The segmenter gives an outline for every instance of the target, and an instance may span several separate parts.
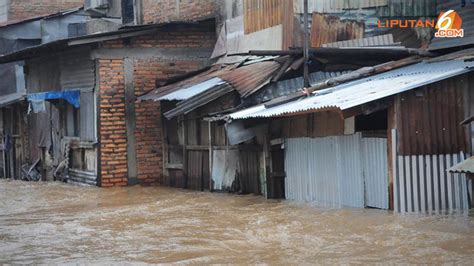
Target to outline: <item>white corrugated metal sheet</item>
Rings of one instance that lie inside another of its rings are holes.
[[[354,81],[339,85],[332,88],[321,90],[314,93],[312,97],[309,97],[270,108],[266,108],[263,104],[246,109],[230,114],[229,117],[233,119],[242,119],[264,117],[272,117],[311,110],[331,108],[336,108],[342,110],[348,109],[363,104],[426,85],[471,71],[474,67],[474,62],[466,62],[459,60],[448,61],[432,63],[423,62]]]
[[[473,181],[466,179],[465,175],[461,174],[451,174],[447,170],[454,165],[462,161],[464,156],[463,154],[447,154],[421,155],[401,156],[396,153],[396,148],[393,148],[392,155],[393,160],[394,178],[393,182],[394,188],[394,210],[400,212],[434,212],[458,210],[466,210],[471,207],[469,203],[473,198],[472,192],[473,188]],[[396,140],[396,129],[392,130],[392,139]],[[396,147],[396,142],[394,142],[392,147]]]
[[[211,79],[210,79],[192,86],[184,88],[181,89],[165,95],[159,98],[158,100],[185,100],[190,98],[198,94],[208,90],[218,85],[225,83],[226,82],[221,79],[216,77]]]
[[[388,209],[388,178],[386,157],[369,158],[360,154],[372,154],[377,155],[386,153],[386,147],[380,144],[387,140],[375,138],[362,138],[360,133],[354,135],[342,136],[335,136],[311,139],[307,138],[287,139],[285,143],[285,170],[286,174],[285,185],[286,198],[292,200],[314,202],[322,205],[336,207],[345,206],[362,208],[366,206]]]
[[[474,172],[474,156],[473,156],[460,163],[455,165],[449,169],[448,170],[449,172],[454,173],[469,173],[473,174]]]

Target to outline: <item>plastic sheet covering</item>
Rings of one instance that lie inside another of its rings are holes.
[[[78,90],[72,90],[70,91],[53,91],[37,93],[29,94],[27,96],[28,101],[32,102],[36,102],[48,100],[60,99],[64,99],[76,108],[80,108],[80,91]]]
[[[238,165],[238,150],[214,150],[213,153],[212,176],[214,190],[227,190],[231,188],[236,176],[237,169]]]

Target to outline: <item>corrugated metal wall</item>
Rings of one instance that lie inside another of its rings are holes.
[[[399,95],[395,98],[396,114],[399,143],[398,150],[398,155],[452,154],[459,153],[460,151],[469,152],[465,127],[459,126],[459,123],[465,119],[464,101],[465,97],[465,91],[469,90],[474,81],[474,74],[464,74],[464,75],[438,82],[419,89],[406,92]]]
[[[447,172],[450,167],[464,160],[467,155],[459,154],[419,155],[404,156],[396,154],[396,149],[393,149],[394,189],[394,210],[401,212],[426,212],[446,210],[464,210],[469,208],[468,189],[472,197],[472,181],[466,179],[465,175],[457,174],[451,174]],[[392,139],[396,140],[396,131],[392,130]]]
[[[365,182],[366,196],[366,205],[370,207],[385,209],[388,209],[389,205],[389,198],[388,191],[389,187],[387,173],[388,175],[387,152],[387,139],[383,138],[362,138],[362,151],[361,155],[363,158]],[[387,178],[381,178],[382,176]],[[380,189],[385,188],[387,189]]]
[[[464,33],[464,38],[438,38],[434,37],[429,47],[431,49],[441,49],[466,45],[472,44],[474,41],[474,1],[465,1],[466,5],[463,7],[461,6],[462,2],[461,0],[438,0],[432,2],[437,2],[437,6],[438,12],[442,11],[446,11],[452,9],[458,12],[463,21],[462,26]]]
[[[386,153],[386,139],[364,138],[359,134],[344,136],[334,136],[322,138],[305,138],[287,139],[285,143],[285,169],[286,173],[285,188],[286,198],[299,201],[309,201],[328,206],[337,207],[341,206],[356,207],[363,207],[367,206],[388,209],[388,192],[387,157],[379,155]]]
[[[245,34],[254,32],[274,26],[282,23],[282,12],[285,12],[282,9],[284,0],[244,0],[244,30]]]
[[[311,32],[311,47],[320,47],[324,44],[347,40],[354,39],[360,39],[364,37],[364,23],[353,20],[341,20],[339,17],[330,15],[325,15],[317,13],[313,13],[312,17]]]
[[[90,89],[94,88],[95,84],[95,68],[94,61],[90,59],[90,50],[82,48],[80,49],[74,50],[66,53],[62,53],[59,58],[60,68],[60,80],[62,90],[69,89]]]

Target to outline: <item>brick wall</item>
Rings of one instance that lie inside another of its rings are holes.
[[[216,0],[201,0],[197,1],[187,0],[143,0],[143,24],[162,22],[170,21],[197,20],[200,18],[212,17],[217,11],[217,7]]]
[[[136,120],[136,129],[135,133],[136,141],[136,145],[138,178],[141,184],[159,183],[163,183],[162,177],[163,161],[162,125],[160,107],[160,102],[146,101],[135,104]],[[173,61],[154,59],[148,59],[144,60],[136,60],[134,66],[135,73],[134,78],[135,95],[139,96],[155,88],[157,80],[165,80],[198,69],[202,63],[198,61],[186,60]]]
[[[46,15],[55,13],[74,8],[83,6],[83,0],[10,0],[10,4],[8,12],[8,20],[19,20],[32,17]]]
[[[122,57],[115,59],[99,59],[98,65],[99,79],[100,122],[99,126],[100,134],[102,186],[122,186],[127,185],[127,136],[125,120],[125,92],[124,61]],[[140,183],[145,185],[161,183],[163,165],[162,152],[162,122],[159,102],[148,101],[135,104],[136,125],[135,130],[137,170],[137,176]],[[215,35],[213,27],[188,27],[171,28],[153,35],[149,35],[132,38],[126,41],[120,40],[109,41],[102,43],[101,47],[105,49],[131,48],[207,48],[211,51],[215,41]],[[164,59],[151,56],[148,58],[133,58],[133,81],[135,97],[141,95],[155,88],[157,83],[163,82],[171,78],[199,69],[208,63],[207,59],[185,58],[173,59]],[[124,53],[123,57],[131,56]]]
[[[99,122],[100,160],[100,166],[101,186],[106,187],[117,185],[122,186],[127,185],[127,139],[125,121],[124,79],[124,59],[99,59],[98,64],[98,69],[100,78],[99,89]]]

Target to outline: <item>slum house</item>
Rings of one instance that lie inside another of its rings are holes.
[[[18,162],[19,165],[27,164],[23,171],[27,179],[34,179],[41,175],[43,179],[62,178],[60,173],[64,172],[64,178],[71,182],[94,184],[101,186],[120,186],[137,183],[145,184],[160,183],[162,162],[161,130],[160,113],[159,103],[148,103],[144,105],[135,105],[135,96],[144,93],[170,78],[206,66],[215,40],[215,26],[213,18],[198,22],[181,22],[129,27],[116,31],[65,39],[25,49],[0,57],[2,63],[25,60],[25,77],[29,108],[24,108],[21,113],[21,121],[28,120],[21,133],[26,141],[29,156],[27,161]]]
[[[161,102],[162,110],[164,117],[163,121],[164,133],[164,172],[169,186],[201,190],[235,191],[258,194],[262,193],[262,175],[260,166],[262,146],[259,139],[246,142],[239,145],[227,135],[223,124],[218,124],[205,120],[211,114],[231,110],[240,104],[240,98],[251,94],[260,87],[267,83],[272,76],[277,74],[282,67],[282,61],[291,59],[272,58],[263,60],[262,59],[250,60],[238,64],[214,65],[189,78],[159,88],[139,98],[143,101],[150,100]],[[238,136],[247,140],[249,136]]]
[[[309,17],[310,35],[310,42],[312,47],[355,47],[360,46],[359,41],[354,39],[365,37],[365,41],[362,46],[372,46],[378,44],[367,40],[370,35],[376,37],[382,33],[390,33],[399,45],[401,44],[406,47],[430,47],[430,50],[434,50],[471,44],[470,40],[459,42],[456,46],[456,41],[445,39],[430,41],[434,29],[428,28],[404,29],[396,28],[379,28],[376,22],[388,19],[400,19],[418,17],[429,19],[435,19],[441,10],[454,9],[459,12],[469,22],[472,5],[468,4],[464,5],[458,1],[440,1],[436,2],[430,1],[373,1],[361,3],[357,1],[350,2],[336,1],[309,1],[309,12],[313,14]],[[277,3],[272,3],[273,7],[280,11],[284,9],[284,14],[281,20],[275,20],[260,2],[252,6],[251,2],[244,1],[244,11],[243,22],[246,34],[253,30],[260,30],[270,25],[281,24],[281,30],[275,30],[276,34],[282,32],[283,47],[302,46],[303,34],[304,30],[301,26],[304,20],[303,7],[303,1],[296,1],[289,5],[290,9],[286,9]],[[383,131],[386,127],[380,117],[384,116],[383,112],[369,116],[365,115],[344,120],[339,126],[329,125],[335,119],[322,119],[318,121],[325,130],[329,131],[328,135],[337,135],[344,131],[343,124],[350,128],[357,127],[359,131],[367,131],[367,125],[376,125],[370,131]],[[272,151],[267,153],[279,154],[272,159],[267,162],[279,161],[267,167],[272,167],[271,172],[275,179],[268,179],[268,192],[270,197],[280,197],[283,185],[281,176],[285,175],[283,164],[285,152],[278,147],[283,147],[284,139],[279,138],[270,143],[269,147],[273,147]],[[371,196],[365,200],[358,200],[358,206],[371,206],[387,208],[389,202],[385,196],[390,190],[384,189],[381,196],[375,197],[376,203],[371,203]],[[302,117],[299,124],[296,119],[303,116],[294,116],[286,119],[294,122],[284,124],[281,128],[295,130],[302,124],[309,123]],[[342,200],[336,196],[329,200],[320,198],[319,202],[337,205],[350,205],[346,203],[341,204]],[[226,38],[221,47],[229,49],[236,42],[228,38],[237,36],[234,34]],[[410,203],[404,209],[415,209],[414,205],[424,205],[427,210],[430,206],[426,207],[428,200],[424,200],[424,204]],[[276,93],[264,92],[270,96],[274,94],[284,94],[292,89],[288,88],[280,90]],[[468,22],[466,35],[471,36],[470,24]],[[446,200],[442,199],[436,200],[432,199],[432,203],[436,201],[440,204]],[[259,55],[271,55],[270,51],[265,51]],[[231,26],[226,26],[227,34],[231,31]],[[282,135],[277,128],[275,136]],[[377,119],[369,123],[366,118]],[[389,138],[392,134],[381,134]],[[374,191],[373,188],[368,187],[364,189]],[[452,197],[446,205],[453,206],[448,203],[453,201]],[[312,129],[317,123],[312,122]],[[381,137],[380,132],[374,136]],[[406,199],[406,195],[398,196]],[[333,44],[327,42],[339,41]],[[368,56],[360,60],[367,60]],[[364,113],[371,113],[371,111],[364,111]],[[412,180],[418,182],[416,177]],[[287,99],[282,102],[292,101]],[[297,7],[291,10],[291,6]],[[266,97],[268,101],[272,97]],[[358,191],[364,191],[363,187]],[[415,198],[419,198],[415,192]],[[388,162],[392,161],[387,157]],[[288,18],[292,16],[296,19]],[[271,133],[276,130],[271,129]],[[384,184],[379,184],[380,188]],[[440,209],[440,207],[430,207]],[[268,106],[272,106],[271,102]]]
[[[295,51],[293,56],[276,56],[247,58],[238,63],[216,64],[200,73],[193,73],[192,77],[159,88],[139,98],[144,101],[148,100],[161,101],[163,113],[166,118],[163,123],[165,134],[165,172],[169,176],[168,185],[201,190],[205,189],[260,193],[266,193],[266,183],[263,177],[265,170],[263,166],[262,140],[264,130],[260,128],[246,129],[243,124],[229,124],[225,126],[221,123],[214,123],[208,118],[224,113],[228,113],[235,109],[256,104],[264,100],[277,97],[279,92],[278,85],[288,82],[296,92],[302,85],[302,78],[293,78],[301,75],[303,62],[301,51]],[[362,66],[368,64],[403,58],[417,51],[405,49],[401,47],[384,49],[379,48],[370,50],[363,48],[364,53],[372,56],[371,60],[360,61],[360,49],[339,51],[339,49],[327,48],[311,50],[319,54],[319,58],[328,61],[324,66],[331,69],[342,64],[347,64],[345,70],[349,70],[356,65]],[[313,84],[328,77],[339,75],[343,72],[321,72],[321,63],[309,64],[310,78]],[[379,44],[393,45],[393,37],[384,35],[377,37]],[[341,51],[344,55],[340,56]]]
[[[57,13],[29,18],[21,20],[8,21],[0,24],[0,54],[7,54],[29,47],[42,44],[61,39],[94,33],[98,31],[117,29],[119,25],[100,19],[91,18],[80,8],[76,8]],[[26,147],[25,140],[19,139],[21,128],[20,128],[22,101],[26,93],[25,86],[25,80],[23,68],[24,61],[19,61],[4,64],[0,66],[0,74],[3,78],[0,87],[0,106],[5,108],[0,109],[3,115],[2,119],[1,136],[2,142],[7,149],[2,150],[1,170],[0,173],[2,177],[18,177],[21,170],[21,165],[15,163],[26,160],[27,153],[21,147]],[[16,100],[19,104],[10,104]],[[14,13],[10,12],[13,17],[15,17]]]
[[[302,62],[302,52],[298,52],[291,60],[279,61],[288,64],[279,66],[275,63],[265,62],[254,63],[244,54],[240,56],[231,56],[240,53],[246,53],[252,49],[280,51],[289,47],[302,46],[303,33],[302,28],[302,9],[297,9],[303,1],[240,1],[225,2],[220,14],[225,18],[212,56],[217,62],[213,69],[176,84],[170,84],[140,99],[161,101],[163,106],[168,105],[169,112],[163,112],[168,119],[164,119],[165,135],[165,176],[169,176],[168,185],[192,188],[201,190],[210,187],[217,190],[235,190],[237,182],[240,187],[249,187],[233,176],[245,176],[243,169],[241,173],[234,169],[239,165],[227,165],[230,161],[234,164],[240,160],[231,159],[220,162],[221,167],[216,167],[218,158],[225,158],[224,154],[232,153],[227,151],[216,151],[213,156],[208,154],[211,147],[207,147],[210,138],[215,141],[211,146],[230,142],[228,131],[216,137],[214,132],[223,127],[211,122],[211,131],[202,118],[218,112],[229,111],[239,105],[251,105],[256,103],[251,95],[257,95],[259,90],[267,84],[290,77],[286,69],[300,69]],[[390,30],[387,29],[375,31],[375,24],[368,22],[358,16],[348,16],[336,17],[342,13],[366,14],[367,8],[372,8],[368,16],[373,21],[381,11],[387,17],[398,16],[403,17],[412,15],[407,11],[399,12],[396,4],[390,1],[381,1],[364,6],[341,6],[332,10],[330,15],[318,13],[317,5],[312,6],[311,13],[316,12],[311,16],[322,19],[310,21],[312,35],[318,37],[324,33],[332,36],[312,42],[314,47],[320,47],[319,41],[324,43],[381,34]],[[425,40],[428,33],[396,31],[396,42],[392,33],[365,39],[356,45],[362,46],[387,45],[403,47],[402,43],[411,47],[420,47]],[[257,69],[266,64],[269,71],[263,71],[260,78],[254,76],[257,71],[249,71],[249,82],[243,85],[247,88],[235,88],[238,92],[224,98],[223,94],[230,94],[235,83],[241,64],[246,65],[248,69]],[[362,57],[361,60],[352,60],[350,66],[345,61],[344,70],[351,70],[362,66],[386,62],[378,58],[371,60]],[[224,180],[231,180],[222,187],[219,172],[229,173],[218,169],[232,169],[230,178],[225,177]],[[232,63],[238,66],[227,80],[222,79],[223,73],[215,73],[233,68]],[[326,75],[338,75],[341,71],[331,71],[325,73],[314,73],[314,82]],[[265,178],[249,177],[248,179],[260,180],[260,191],[266,192]],[[260,152],[262,147],[261,138],[256,138],[253,144]],[[431,4],[422,14],[435,15]],[[254,165],[252,171],[254,176],[258,168],[261,176],[264,168]],[[247,132],[242,138],[250,138],[256,134]],[[334,62],[331,66],[338,70],[342,68]],[[355,46],[354,42],[339,45],[342,46]],[[255,156],[251,155],[254,162],[258,161]],[[336,23],[337,29],[329,28]],[[241,144],[232,146],[237,149]],[[319,24],[327,25],[324,29]],[[260,161],[265,160],[259,155]],[[345,28],[347,34],[342,34]],[[253,92],[247,95],[245,91]],[[234,132],[239,132],[235,127]],[[230,154],[230,158],[236,157]]]
[[[279,99],[229,114],[227,118],[232,123],[248,119],[260,121],[265,118],[269,129],[269,149],[265,152],[269,158],[267,167],[273,170],[267,178],[269,185],[269,196],[277,197],[282,195],[282,188],[287,199],[310,201],[333,206],[371,207],[401,211],[424,211],[468,208],[467,190],[472,190],[472,183],[466,183],[463,177],[449,175],[446,170],[463,159],[466,154],[473,153],[469,144],[473,133],[458,126],[471,111],[472,90],[472,62],[462,54],[455,54],[401,67],[400,63],[411,61],[407,59],[383,65],[383,73],[316,91],[310,97],[300,100],[283,101]],[[348,73],[316,85],[336,83],[354,75]],[[284,183],[278,177],[284,175]]]

